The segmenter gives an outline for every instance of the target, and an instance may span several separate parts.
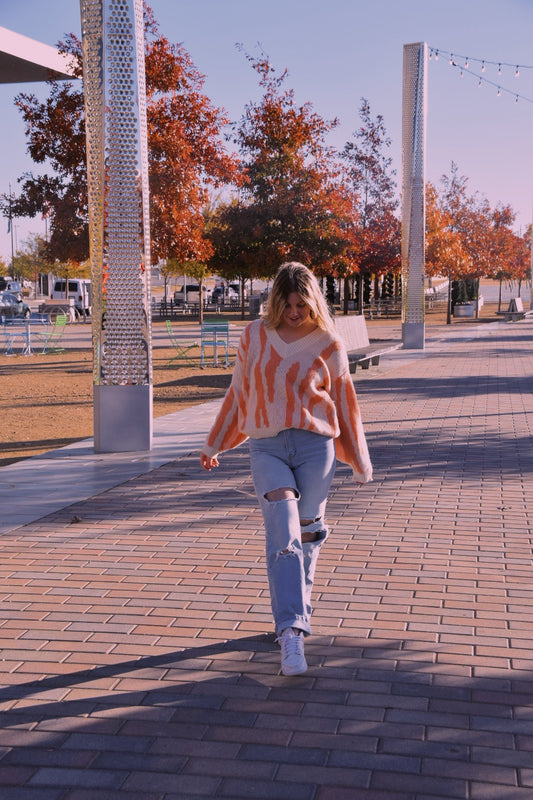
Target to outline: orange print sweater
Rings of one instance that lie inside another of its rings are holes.
[[[261,319],[248,324],[242,334],[231,384],[202,451],[210,456],[237,446],[248,438],[262,438],[274,436],[284,429],[295,428],[308,430],[335,439],[337,458],[352,467],[355,479],[362,483],[372,480],[372,469],[353,382],[350,376],[347,356],[343,344],[334,334],[318,329],[294,342],[285,343],[275,330],[267,328]]]

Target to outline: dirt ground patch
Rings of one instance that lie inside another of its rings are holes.
[[[62,353],[30,356],[0,356],[0,466],[67,445],[93,435],[92,355],[90,350],[69,349]],[[155,348],[153,353],[154,375],[154,417],[162,416],[183,408],[223,396],[231,380],[231,369],[209,366],[204,369],[182,366],[169,366],[168,361],[174,353],[171,349]],[[368,321],[370,339],[386,338],[393,329],[395,338],[401,336],[400,320],[377,319]],[[454,320],[452,324],[475,324],[499,320],[495,313],[497,304],[484,304],[479,320]],[[443,310],[428,312],[426,326],[446,324]]]
[[[61,353],[29,356],[0,356],[0,412],[2,419],[0,430],[0,466],[93,436],[92,354],[90,350],[69,350]],[[161,348],[154,351],[154,417],[165,415],[186,407],[222,396],[231,382],[231,369],[208,367],[203,369],[181,366],[166,366],[174,351]]]

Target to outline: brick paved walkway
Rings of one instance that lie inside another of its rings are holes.
[[[376,473],[374,483],[357,488],[340,465],[328,506],[332,535],[322,553],[316,577],[314,633],[305,646],[311,668],[303,677],[285,678],[279,673],[279,651],[272,638],[261,529],[244,449],[225,455],[217,473],[202,474],[195,455],[188,455],[0,537],[1,661],[0,797],[5,800],[183,800],[187,798],[278,798],[282,800],[528,800],[533,797],[533,602],[532,531],[533,322],[485,326],[476,341],[463,340],[357,383]]]

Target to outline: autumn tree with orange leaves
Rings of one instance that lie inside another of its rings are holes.
[[[172,44],[160,34],[151,10],[145,6],[147,114],[148,128],[152,259],[173,258],[178,270],[189,261],[196,264],[207,261],[213,251],[210,242],[204,235],[204,210],[210,187],[237,180],[237,158],[227,153],[222,140],[222,130],[228,122],[223,112],[212,105],[203,91],[203,79],[183,46]],[[88,257],[88,222],[84,106],[81,83],[50,81],[50,93],[47,100],[40,102],[35,95],[22,93],[15,99],[25,121],[29,153],[34,162],[50,167],[49,174],[40,175],[26,174],[20,178],[21,190],[12,210],[15,216],[35,216],[47,211],[49,220],[48,258],[52,260],[81,262]],[[76,77],[82,77],[81,42],[71,33],[60,46],[61,51],[75,58]]]
[[[345,144],[342,154],[351,187],[356,199],[357,221],[355,236],[355,246],[352,251],[351,267],[345,274],[345,314],[353,276],[357,275],[358,282],[357,291],[358,308],[361,314],[363,307],[363,278],[373,275],[377,278],[388,273],[399,273],[401,266],[401,225],[396,213],[398,205],[392,160],[387,154],[392,142],[387,134],[382,114],[372,118],[369,102],[363,97],[359,111],[361,125],[353,134],[352,139]]]
[[[446,276],[449,280],[449,288],[447,322],[450,323],[454,305],[458,302],[477,299],[479,292],[479,279],[483,277],[520,280],[526,276],[529,262],[529,252],[526,239],[519,236],[512,229],[516,217],[510,206],[500,205],[493,210],[487,200],[477,194],[469,195],[467,189],[468,179],[460,175],[456,165],[452,162],[450,175],[443,175],[441,179],[442,189],[440,195],[432,183],[426,186],[426,276]]]
[[[316,270],[318,274],[329,274],[347,247],[353,228],[353,211],[349,194],[344,186],[336,155],[326,144],[326,136],[337,124],[336,120],[327,123],[314,111],[311,104],[297,105],[292,89],[285,89],[286,71],[277,76],[267,57],[245,56],[257,73],[264,96],[257,102],[248,104],[236,131],[235,142],[239,149],[242,163],[242,184],[238,196],[221,206],[213,217],[210,235],[216,250],[212,262],[215,268],[231,276],[269,277],[284,260],[299,260]]]

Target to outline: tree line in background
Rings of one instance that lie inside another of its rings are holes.
[[[160,32],[151,9],[145,8],[147,105],[152,256],[167,276],[189,274],[201,282],[212,272],[240,282],[271,277],[281,262],[296,259],[310,265],[325,282],[330,295],[335,278],[343,283],[343,309],[346,314],[350,304],[361,312],[366,303],[400,295],[401,231],[395,175],[388,152],[391,143],[381,114],[373,118],[368,100],[361,99],[358,127],[339,153],[326,142],[339,120],[325,121],[308,102],[299,106],[287,82],[287,72],[277,73],[267,57],[242,53],[258,76],[262,97],[246,106],[239,122],[230,124],[224,111],[213,106],[203,90],[204,80],[182,45],[170,43]],[[79,82],[50,82],[49,98],[41,102],[33,94],[20,93],[15,100],[25,122],[31,160],[50,169],[43,175],[23,174],[18,196],[2,195],[0,209],[6,217],[45,215],[50,236],[32,238],[11,264],[13,273],[33,279],[35,270],[50,265],[58,275],[87,274],[89,250],[87,182],[83,91]],[[443,176],[439,186],[426,184],[426,276],[445,276],[455,288],[457,302],[475,297],[480,277],[521,281],[530,274],[530,229],[522,237],[513,231],[516,215],[510,206],[491,207],[486,198],[468,192],[468,182],[452,162],[450,175]],[[77,78],[82,76],[81,42],[71,33],[59,49],[75,58]]]

